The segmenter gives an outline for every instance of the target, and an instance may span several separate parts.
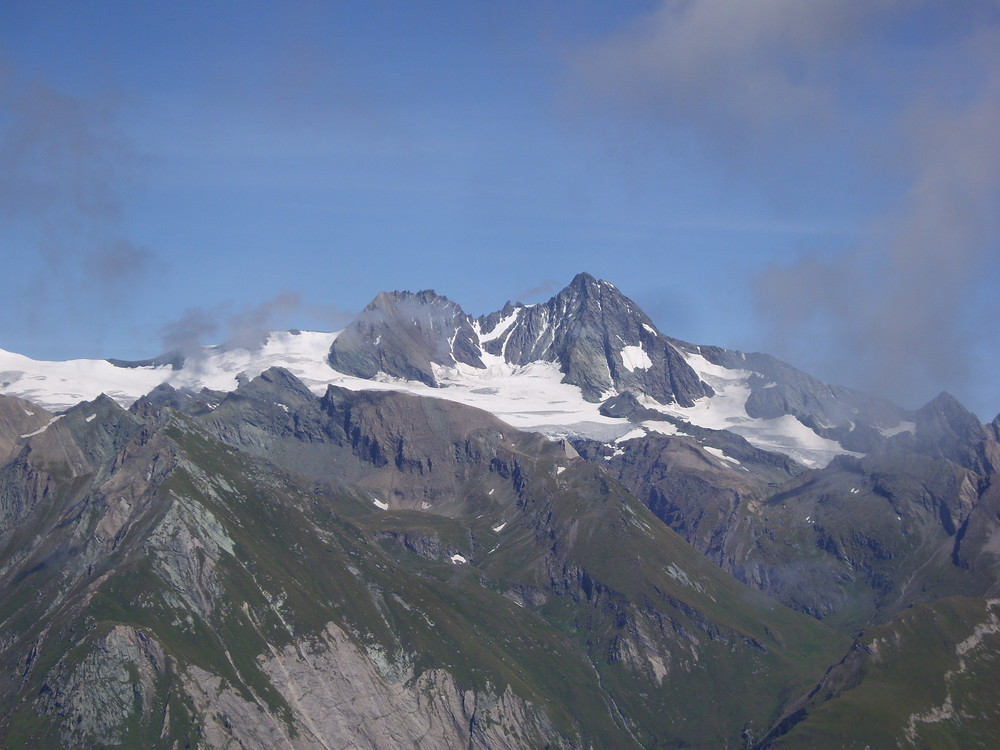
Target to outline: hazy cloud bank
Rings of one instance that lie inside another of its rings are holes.
[[[736,171],[763,170],[756,189],[780,193],[788,188],[775,183],[814,168],[813,181],[824,180],[823,159],[847,158],[862,183],[896,185],[898,190],[879,197],[856,246],[803,252],[797,261],[764,269],[753,283],[757,306],[779,356],[798,356],[801,366],[825,368],[817,374],[874,390],[910,404],[931,397],[939,388],[967,382],[976,347],[1000,347],[996,325],[976,326],[971,299],[981,302],[1000,281],[1000,5],[992,3],[947,4],[885,0],[869,3],[781,0],[733,3],[726,0],[668,0],[630,26],[589,49],[578,59],[578,69],[596,103],[672,130],[693,133],[712,152],[726,156]]]
[[[234,309],[230,302],[211,307],[196,307],[186,309],[181,316],[160,328],[161,353],[178,354],[195,366],[208,354],[205,347],[214,346],[224,350],[244,349],[252,351],[263,345],[271,332],[289,329],[290,320],[305,318],[317,322],[319,330],[337,330],[345,325],[357,315],[329,306],[317,306],[304,303],[297,292],[283,291],[259,304]]]
[[[233,311],[227,303],[213,308],[189,308],[178,318],[165,325],[161,330],[163,352],[176,353],[185,358],[197,360],[203,356],[205,346],[217,345],[225,349],[257,349],[266,339],[267,334],[284,326],[289,316],[302,307],[298,293],[282,292],[271,299],[258,304]]]
[[[65,315],[88,306],[110,307],[150,270],[152,254],[128,237],[123,224],[124,195],[134,186],[142,161],[117,126],[119,103],[113,94],[106,92],[83,98],[66,94],[40,80],[25,77],[0,58],[0,215],[7,227],[6,252],[31,254],[38,259],[35,271],[26,279],[18,279],[24,304],[18,305],[26,325],[44,328],[52,308]]]

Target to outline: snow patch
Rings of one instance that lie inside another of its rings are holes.
[[[85,418],[85,423],[89,423],[95,419],[96,418],[96,414],[91,414]]]
[[[907,421],[902,421],[897,425],[890,428],[878,428],[879,432],[886,438],[890,438],[894,436],[905,432],[915,434],[916,428],[915,422]]]
[[[52,411],[60,411],[105,393],[125,407],[163,382],[179,389],[232,391],[239,385],[238,377],[253,378],[272,366],[285,367],[316,395],[322,395],[330,385],[356,390],[392,390],[451,400],[488,411],[514,428],[540,432],[552,438],[585,437],[607,443],[634,439],[653,431],[669,435],[684,431],[666,422],[646,422],[641,429],[620,419],[601,415],[599,403],[584,401],[580,388],[566,383],[556,362],[535,362],[520,366],[511,365],[503,357],[482,352],[483,369],[457,363],[450,367],[433,365],[433,374],[441,388],[384,376],[373,380],[354,377],[334,370],[326,359],[338,332],[275,332],[256,350],[205,347],[199,356],[188,359],[181,370],[172,370],[169,366],[122,368],[101,360],[75,360],[64,362],[43,362],[0,350],[0,393],[18,396]],[[824,467],[835,455],[851,454],[834,441],[822,437],[789,415],[770,420],[749,418],[745,408],[753,372],[714,365],[699,353],[679,350],[701,378],[712,387],[716,395],[700,399],[691,407],[659,403],[647,397],[640,397],[644,404],[702,428],[731,430],[759,448],[782,453],[810,467]],[[482,343],[510,334],[522,308],[516,309],[485,334],[474,324]],[[640,345],[622,348],[623,365],[632,371],[652,366],[648,355]],[[908,422],[882,432],[895,434],[911,428]]]
[[[556,469],[556,474],[558,475],[564,472],[566,467],[562,466],[557,466]]]
[[[388,510],[389,508],[388,503],[383,502],[377,499],[373,499],[372,501],[374,505],[383,510]]]
[[[669,563],[665,570],[665,571],[670,577],[682,584],[700,591],[701,590],[701,586],[691,580],[687,573],[681,568],[674,563]]]
[[[672,436],[682,434],[678,427],[674,423],[663,421],[655,421],[649,420],[640,423],[642,427],[651,432],[656,432],[668,436]]]
[[[42,427],[34,431],[24,434],[20,435],[20,438],[23,439],[33,437],[40,434],[44,432],[54,423],[66,415],[61,414],[54,417]]]
[[[521,308],[515,308],[513,312],[508,316],[500,320],[491,331],[484,333],[479,330],[479,324],[476,320],[475,327],[481,344],[500,338],[503,334],[507,333],[516,322],[521,312]]]
[[[645,437],[647,433],[646,430],[640,427],[632,430],[617,438],[614,442],[616,444],[639,438]]]
[[[613,444],[610,444],[607,446],[613,448],[613,452],[609,455],[604,456],[604,461],[610,461],[614,458],[625,454],[625,450],[618,446]]]
[[[501,532],[505,527],[507,524],[505,521],[497,526],[493,527],[493,531],[497,533]]]
[[[488,411],[515,428],[541,432],[549,437],[604,436],[609,432],[620,434],[623,426],[621,420],[599,414],[600,404],[585,401],[579,387],[565,383],[557,364],[548,362],[535,362],[522,366],[510,365],[502,357],[483,352],[481,358],[486,368],[482,369],[458,363],[451,367],[432,365],[434,377],[442,387],[433,389],[423,384],[413,383],[395,383],[395,389],[456,401]]]
[[[709,446],[703,446],[703,450],[722,460],[737,466],[741,465],[740,461],[727,455],[720,449]]]
[[[774,452],[782,453],[811,468],[823,468],[837,455],[863,455],[848,451],[835,441],[822,437],[790,415],[770,419],[752,418],[747,414],[745,406],[751,391],[749,382],[755,373],[740,369],[731,369],[711,363],[701,353],[681,352],[686,360],[702,380],[713,388],[715,396],[699,398],[692,407],[681,407],[676,404],[658,405],[653,407],[699,426],[719,430],[728,430],[742,436],[755,447]]]
[[[624,368],[631,372],[640,369],[644,370],[652,367],[652,361],[641,345],[633,345],[625,346],[621,352],[622,363]]]
[[[0,349],[0,393],[17,396],[51,410],[67,409],[83,401],[93,400],[103,392],[125,407],[163,382],[179,389],[233,391],[239,384],[237,378],[240,374],[253,378],[273,366],[284,367],[320,396],[338,374],[325,360],[338,333],[300,331],[297,335],[290,332],[273,332],[259,349],[252,351],[241,349],[226,350],[219,347],[204,347],[199,356],[188,358],[181,370],[173,370],[169,365],[128,368],[116,366],[103,360],[38,361]]]
[[[463,556],[459,554],[453,554],[449,559],[453,564],[468,563],[467,559]]]

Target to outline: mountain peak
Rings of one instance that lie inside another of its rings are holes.
[[[458,305],[443,295],[439,294],[432,289],[427,289],[416,292],[396,290],[392,291],[385,291],[378,293],[366,307],[365,312],[373,310],[381,310],[392,311],[412,305],[420,307],[424,306],[447,307],[461,309]]]
[[[345,373],[371,379],[380,374],[438,386],[434,366],[450,368],[460,363],[485,370],[483,351],[502,358],[508,365],[523,366],[539,361],[558,364],[564,382],[580,387],[584,398],[594,403],[627,390],[643,393],[664,404],[692,405],[696,399],[714,393],[697,375],[671,341],[662,336],[641,309],[610,283],[583,271],[545,304],[528,306],[506,304],[502,310],[472,321],[457,304],[431,290],[416,292],[385,292],[377,295],[356,320],[333,341],[328,358],[329,365]]]
[[[626,299],[612,282],[597,278],[586,272],[579,272],[572,280],[556,297],[571,295],[583,295],[601,298],[608,296]],[[629,300],[630,305],[636,306]]]
[[[433,370],[434,364],[449,367],[462,363],[483,369],[478,340],[468,315],[455,303],[430,289],[414,293],[402,291],[384,292],[377,295],[356,320],[335,339],[328,356],[329,364],[342,372],[370,379],[381,373],[393,377],[419,381],[433,387],[438,385]]]
[[[480,329],[492,334],[484,344],[485,351],[503,357],[513,365],[526,365],[534,361],[558,362],[566,383],[579,386],[587,400],[598,401],[626,390],[644,393],[663,403],[677,403],[688,407],[698,398],[712,394],[712,389],[702,382],[671,343],[658,332],[652,322],[635,303],[610,283],[582,271],[563,289],[544,304],[502,311],[480,319]],[[500,334],[495,333],[501,324],[507,325]]]
[[[599,282],[594,276],[586,272],[579,272],[571,281],[567,288],[583,288],[587,286],[593,286],[598,284]]]
[[[453,367],[459,363],[483,369],[482,352],[502,357],[505,362],[519,367],[537,361],[557,363],[565,382],[580,387],[585,399],[595,402],[629,389],[643,393],[665,404],[692,405],[697,398],[713,394],[666,337],[661,336],[650,319],[612,284],[583,271],[546,303],[530,306],[506,304],[502,310],[477,319],[477,328],[457,304],[433,291],[380,293],[333,343],[327,361],[342,372],[366,378],[382,374],[437,386],[434,366]]]
[[[957,399],[947,392],[942,392],[932,400],[915,412],[917,446],[919,451],[938,457],[944,457],[968,468],[979,467],[981,458],[978,447],[987,434],[986,430],[975,415],[963,406]]]

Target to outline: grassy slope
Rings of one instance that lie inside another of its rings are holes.
[[[995,699],[1000,689],[1000,601],[953,597],[905,610],[888,623],[863,633],[848,659],[833,668],[795,724],[768,747],[779,748],[839,748],[900,747],[964,749],[1000,747],[1000,710]]]
[[[580,460],[566,460],[557,445],[533,436],[518,437],[506,454],[468,469],[447,518],[414,511],[382,512],[363,491],[314,491],[274,468],[210,438],[190,419],[177,418],[163,439],[180,461],[145,504],[135,503],[128,527],[95,568],[75,565],[114,502],[104,473],[56,477],[59,492],[50,492],[18,533],[23,540],[38,540],[30,556],[13,566],[26,573],[5,591],[0,626],[12,645],[4,653],[5,675],[21,674],[3,687],[10,699],[0,729],[5,748],[59,745],[59,722],[74,720],[71,714],[39,715],[39,696],[85,662],[116,624],[134,628],[161,647],[168,661],[146,700],[117,730],[123,747],[198,742],[202,719],[176,686],[176,669],[195,664],[284,721],[292,711],[256,662],[260,655],[337,623],[368,653],[378,653],[401,671],[445,668],[463,688],[500,693],[507,687],[546,714],[557,733],[592,747],[739,746],[757,735],[845,649],[841,637],[737,584],[661,524],[616,482]],[[207,551],[222,536],[234,545],[208,566],[206,552],[193,552],[199,574],[179,588],[156,562],[168,540],[149,541],[168,513],[178,514]],[[395,523],[398,532],[436,537],[440,553],[430,558],[384,537]],[[138,447],[133,467],[119,454],[108,453],[114,471],[144,473],[149,459]],[[512,591],[535,592],[535,604],[516,603]],[[654,653],[667,671],[660,680],[647,662]],[[454,565],[447,559],[453,551],[467,556],[470,564]],[[30,670],[16,659],[37,646]]]

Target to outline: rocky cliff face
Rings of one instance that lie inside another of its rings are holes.
[[[433,366],[452,367],[459,363],[481,369],[485,367],[481,354],[485,351],[514,366],[538,361],[558,363],[566,382],[580,387],[585,398],[594,402],[626,389],[644,393],[662,402],[690,406],[696,399],[713,391],[699,379],[672,342],[657,332],[646,315],[609,283],[580,273],[567,288],[541,306],[508,305],[502,310],[474,321],[453,302],[430,291],[417,293],[397,292],[380,294],[333,343],[328,362],[340,371],[361,377],[387,376],[419,381],[432,386],[438,385]]]
[[[943,395],[916,413],[912,430],[879,439],[864,457],[842,456],[821,470],[807,471],[786,458],[754,448],[727,431],[695,430],[677,420],[678,434],[670,437],[653,434],[609,444],[583,440],[574,443],[582,456],[604,465],[662,520],[703,553],[746,584],[762,590],[791,607],[809,613],[848,630],[888,619],[903,608],[948,594],[987,596],[995,589],[996,561],[987,551],[995,535],[996,477],[1000,446],[990,431],[951,398]],[[636,422],[669,418],[624,397],[604,405]]]
[[[359,377],[371,378],[380,373],[392,377],[419,381],[431,386],[437,385],[433,370],[434,365],[449,367],[459,363],[482,368],[478,339],[469,318],[460,307],[446,298],[428,290],[417,293],[403,292],[381,293],[370,303],[356,320],[337,337],[329,353],[329,362],[334,368]]]
[[[580,387],[585,398],[596,402],[624,390],[645,393],[663,404],[676,403],[689,407],[698,398],[712,394],[712,388],[701,381],[671,342],[657,331],[648,317],[609,282],[581,273],[563,290],[546,303],[529,307],[509,305],[502,310],[479,320],[480,328],[488,338],[485,349],[513,364],[522,365],[535,361],[558,362],[567,382]]]

